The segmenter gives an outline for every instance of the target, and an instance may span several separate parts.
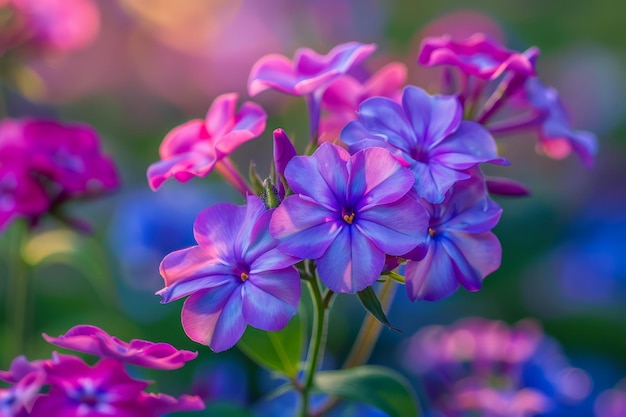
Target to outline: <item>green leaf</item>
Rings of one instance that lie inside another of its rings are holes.
[[[388,368],[377,366],[363,366],[343,370],[320,372],[315,376],[315,387],[325,393],[342,398],[362,402],[374,406],[387,413],[391,417],[419,417],[420,413],[417,406],[414,393],[409,383],[402,375]]]
[[[299,313],[289,321],[284,329],[276,332],[263,331],[249,326],[238,344],[239,349],[251,359],[260,365],[269,369],[281,372],[290,377],[296,377],[301,355],[303,334],[301,317]]]
[[[371,285],[365,289],[356,293],[362,304],[367,311],[374,316],[377,320],[390,329],[401,332],[401,330],[393,327],[387,318],[379,300]]]

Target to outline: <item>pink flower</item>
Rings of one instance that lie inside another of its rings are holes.
[[[258,136],[264,131],[267,115],[259,105],[251,102],[245,102],[237,113],[235,112],[238,96],[235,92],[218,96],[213,102],[204,120],[200,119],[194,119],[175,128],[168,133],[161,144],[159,151],[161,161],[152,164],[148,169],[147,176],[151,188],[155,190],[166,180],[173,177],[182,182],[189,181],[193,176],[203,177],[209,174],[215,167],[217,162],[225,158],[242,144]]]
[[[47,342],[64,348],[92,354],[104,358],[114,358],[121,362],[156,369],[170,370],[180,368],[187,362],[196,358],[197,353],[185,350],[178,350],[168,343],[154,343],[149,341],[134,339],[128,343],[110,335],[98,327],[89,325],[79,325],[68,330],[65,334],[55,338],[44,333],[43,337]]]
[[[143,391],[148,386],[149,382],[133,379],[127,374],[122,363],[112,358],[105,358],[91,367],[77,357],[67,356],[66,357],[45,363],[45,370],[50,388],[47,393],[38,397],[33,406],[31,417],[58,417],[79,416],[102,417],[107,416],[128,417],[157,417],[169,412],[198,410],[204,408],[203,402],[197,397],[182,396],[179,400],[162,394],[149,394]]]
[[[451,65],[456,67],[467,76],[473,76],[485,80],[493,80],[508,71],[524,76],[535,76],[534,61],[538,52],[534,47],[531,54],[528,50],[525,54],[506,49],[496,41],[489,38],[483,34],[476,34],[463,41],[456,41],[447,36],[424,38],[418,58],[418,62],[425,66]]]
[[[284,93],[299,96],[312,94],[326,87],[340,76],[346,73],[355,65],[361,62],[375,50],[375,44],[361,44],[353,41],[336,46],[325,55],[321,55],[308,48],[300,48],[295,53],[293,61],[283,55],[271,54],[264,56],[255,63],[251,71],[248,82],[248,91],[250,95],[254,96],[270,88],[276,89]]]
[[[8,388],[0,388],[0,416],[5,417],[25,417],[30,415],[28,412],[36,399],[46,375],[42,372],[31,372],[23,377],[14,385]]]
[[[337,140],[341,130],[348,122],[357,118],[359,106],[365,99],[376,96],[387,97],[397,102],[401,101],[402,90],[407,78],[407,70],[404,64],[397,62],[393,62],[382,68],[363,83],[347,74],[339,78],[326,89],[322,99],[322,109],[328,111],[321,119],[320,132],[321,130],[320,142]]]
[[[311,49],[303,48],[296,50],[293,61],[283,55],[271,54],[264,56],[255,63],[251,71],[248,82],[248,91],[250,95],[254,96],[265,90],[272,88],[287,94],[306,97],[310,122],[310,145],[318,139],[321,100],[325,90],[331,83],[372,54],[376,47],[374,44],[361,44],[354,41],[336,46],[325,55],[320,55]]]
[[[62,51],[68,51],[82,48],[91,42],[96,36],[99,30],[100,20],[98,8],[92,0],[10,0],[15,11],[17,20],[22,33],[22,37],[27,39],[27,45],[39,48]]]

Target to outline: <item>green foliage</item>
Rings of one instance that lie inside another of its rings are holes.
[[[358,297],[365,309],[377,319],[377,320],[390,329],[400,332],[400,330],[391,325],[391,324],[387,318],[379,300],[375,292],[371,286],[361,291],[357,292]]]
[[[387,368],[376,366],[362,366],[343,370],[320,372],[315,376],[315,387],[322,392],[345,399],[353,400],[369,404],[389,414],[390,417],[419,417],[419,412],[413,391],[408,381],[400,374]]]
[[[302,321],[299,313],[293,318],[292,318],[285,328],[276,332],[263,331],[252,327],[248,327],[245,333],[237,345],[242,352],[251,359],[260,365],[266,368],[284,373],[286,375],[293,378],[297,375],[302,348],[302,340],[303,336]]]

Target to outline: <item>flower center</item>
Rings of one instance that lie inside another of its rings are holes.
[[[240,277],[241,281],[244,282],[247,280],[248,280],[249,276],[246,272],[241,272]]]
[[[355,212],[351,209],[343,209],[342,212],[342,219],[348,224],[352,224],[354,220],[355,216]]]
[[[434,236],[436,233],[436,231],[432,228],[429,227],[428,231],[430,236],[430,237],[434,237]]]

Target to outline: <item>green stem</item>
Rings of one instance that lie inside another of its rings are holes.
[[[26,334],[29,276],[27,268],[22,256],[22,250],[27,231],[25,222],[17,221],[12,228],[12,233],[10,237],[8,267],[8,287],[6,297],[6,312],[7,328],[10,333],[6,338],[8,346],[6,352],[9,360],[18,355],[23,354],[26,344],[25,338]]]
[[[305,368],[306,379],[302,387],[302,400],[300,412],[300,417],[309,417],[309,401],[311,388],[313,387],[314,379],[320,357],[326,334],[326,326],[330,301],[333,292],[328,292],[324,298],[322,296],[318,282],[316,278],[311,279],[306,279],[310,292],[313,304],[313,310],[314,310],[311,336]]]

